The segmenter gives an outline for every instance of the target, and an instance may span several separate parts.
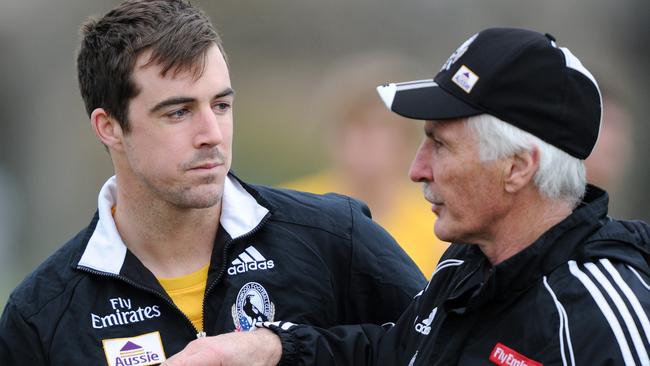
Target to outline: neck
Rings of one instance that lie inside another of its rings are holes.
[[[489,240],[477,243],[492,265],[496,265],[515,255],[529,246],[547,231],[570,215],[572,211],[571,207],[564,201],[552,200],[542,197],[535,190],[534,194],[527,197],[521,197],[514,202],[511,210],[503,218],[500,225],[495,225],[495,229]]]
[[[134,185],[121,184],[118,176],[117,195],[117,205],[114,218],[117,229],[125,244],[134,255],[157,277],[171,278],[194,272],[209,263],[217,232],[221,211],[221,201],[212,207],[200,209],[176,207],[154,196],[147,190],[139,189]]]

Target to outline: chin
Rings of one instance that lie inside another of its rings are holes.
[[[434,226],[434,232],[437,237],[441,240],[450,243],[456,241],[456,236],[451,232],[449,230],[444,224],[443,220],[439,218],[436,222]]]
[[[177,207],[192,209],[203,209],[212,207],[220,203],[223,195],[223,186],[221,185],[212,184],[183,191],[172,200]]]
[[[184,208],[191,209],[205,209],[213,207],[222,201],[220,196],[215,196],[213,197],[206,197],[190,199],[181,201],[177,203],[177,206]]]

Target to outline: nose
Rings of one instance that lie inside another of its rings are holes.
[[[432,151],[432,147],[427,142],[426,138],[420,145],[413,160],[409,171],[409,175],[410,179],[414,182],[424,182],[433,181],[433,176],[431,166]]]
[[[201,110],[197,117],[195,139],[195,147],[199,148],[206,147],[212,147],[220,144],[223,140],[223,134],[222,127],[219,122],[219,117],[215,115],[215,114],[211,108],[206,108],[205,110]]]

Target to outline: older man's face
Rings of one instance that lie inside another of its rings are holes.
[[[422,182],[424,186],[425,198],[432,203],[432,210],[438,217],[435,226],[435,233],[442,240],[455,242],[478,243],[493,236],[497,222],[507,214],[507,199],[504,195],[503,185],[504,165],[501,161],[489,162],[480,162],[477,140],[472,131],[466,127],[465,118],[441,121],[427,121],[424,128],[426,136],[420,146],[410,169],[410,178],[415,182]]]

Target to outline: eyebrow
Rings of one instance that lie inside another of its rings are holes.
[[[149,111],[150,115],[158,111],[163,108],[174,105],[190,103],[195,102],[196,98],[178,96],[174,97],[170,97],[158,103],[153,107]],[[215,95],[212,99],[216,99],[235,94],[234,89],[228,87],[221,92]]]

